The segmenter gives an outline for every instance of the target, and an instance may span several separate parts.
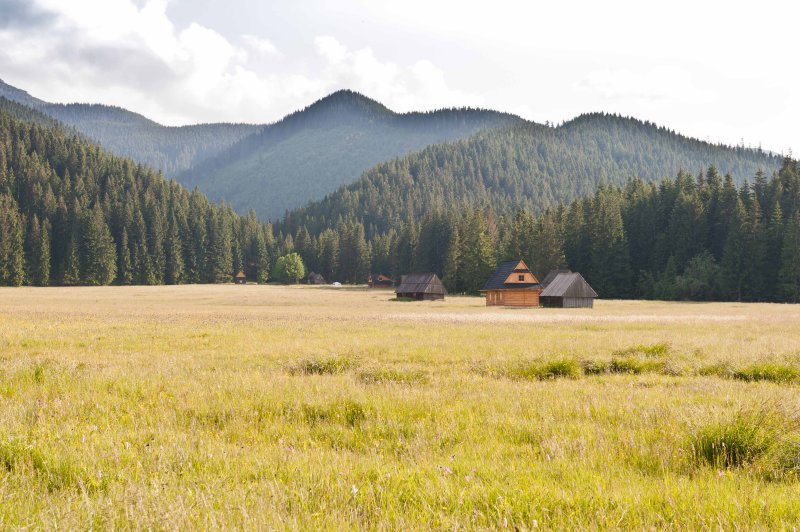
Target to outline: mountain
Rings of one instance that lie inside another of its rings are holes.
[[[592,194],[600,183],[622,184],[634,176],[653,181],[675,175],[682,170],[695,172],[712,165],[724,174],[729,172],[739,184],[760,170],[769,174],[781,166],[782,160],[779,156],[759,150],[712,144],[685,137],[651,123],[608,114],[586,114],[555,128],[529,123],[478,133],[468,139],[431,146],[402,158],[382,163],[365,172],[357,182],[343,187],[322,200],[288,214],[281,229],[292,234],[302,225],[315,235],[342,220],[360,221],[367,230],[368,236],[383,233],[405,221],[420,220],[430,211],[454,209],[486,209],[498,214],[511,214],[522,208],[537,213],[547,207]]]
[[[246,124],[204,124],[175,127],[163,126],[136,113],[117,107],[93,104],[52,104],[34,97],[22,90],[0,81],[0,96],[32,108],[59,121],[101,144],[107,151],[129,158],[172,176],[204,158],[210,157],[248,135],[258,131],[261,126]]]
[[[343,90],[336,92],[240,141],[214,157],[201,162],[177,177],[189,187],[197,186],[211,197],[229,202],[240,212],[253,209],[263,218],[278,219],[288,210],[300,207],[358,179],[363,171],[383,161],[408,154],[429,145],[469,136],[480,130],[492,129],[522,122],[518,117],[493,111],[473,109],[449,109],[423,113],[396,113],[377,102],[355,92]]]

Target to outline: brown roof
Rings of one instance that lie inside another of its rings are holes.
[[[559,297],[582,298],[596,298],[598,295],[579,273],[559,273],[548,285],[541,293],[539,297]]]
[[[401,276],[401,282],[395,291],[397,294],[406,293],[421,293],[446,295],[447,293],[445,288],[438,277],[435,273],[413,273]]]
[[[235,278],[244,278],[246,277],[243,271],[239,271],[235,276]]]

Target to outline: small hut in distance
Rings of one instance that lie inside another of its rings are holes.
[[[243,285],[246,284],[246,276],[244,272],[243,271],[239,271],[234,277],[234,283]]]
[[[569,272],[560,272],[551,278],[545,289],[541,292],[540,297],[541,304],[546,307],[571,308],[592,308],[594,299],[598,297],[598,295],[579,273]]]
[[[307,280],[308,284],[315,285],[323,285],[327,284],[325,278],[320,274],[315,272],[311,272],[308,276]]]
[[[413,273],[402,276],[400,284],[395,291],[398,298],[405,298],[419,300],[443,300],[447,293],[445,288],[441,281],[435,273]]]
[[[368,284],[367,282],[369,288],[390,288],[394,287],[395,283],[390,277],[383,274],[377,273],[370,273],[368,277]]]

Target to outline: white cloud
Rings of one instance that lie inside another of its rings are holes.
[[[328,89],[348,88],[361,92],[387,105],[397,111],[431,110],[444,107],[465,106],[480,106],[484,100],[478,95],[466,93],[450,88],[446,81],[444,72],[430,61],[424,59],[407,66],[402,66],[390,61],[381,61],[370,48],[351,50],[332,36],[317,36],[315,40],[318,55],[327,60],[324,72]]]
[[[347,88],[362,92],[397,110],[403,111],[480,103],[480,98],[451,89],[446,82],[444,72],[429,61],[423,59],[406,66],[378,58],[371,48],[351,49],[332,36],[318,36],[312,40],[318,64],[283,64],[279,71],[255,59],[280,55],[273,42],[262,36],[243,34],[238,46],[216,30],[195,22],[177,29],[167,15],[168,1],[149,0],[140,8],[130,0],[74,1],[40,0],[42,8],[57,14],[56,23],[32,36],[20,30],[0,31],[0,68],[8,67],[26,90],[46,100],[96,102],[122,106],[141,113],[162,123],[174,125],[204,121],[273,121],[336,89]],[[48,64],[48,76],[41,76],[41,64]]]
[[[246,45],[260,55],[269,56],[279,55],[279,52],[276,46],[268,39],[249,34],[243,34],[242,39]]]

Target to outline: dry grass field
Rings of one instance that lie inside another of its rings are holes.
[[[679,528],[795,528],[800,525],[800,306],[599,301],[594,310],[487,309],[480,298],[452,297],[443,302],[392,302],[390,292],[347,288],[216,286],[0,289],[0,528],[294,528]]]

